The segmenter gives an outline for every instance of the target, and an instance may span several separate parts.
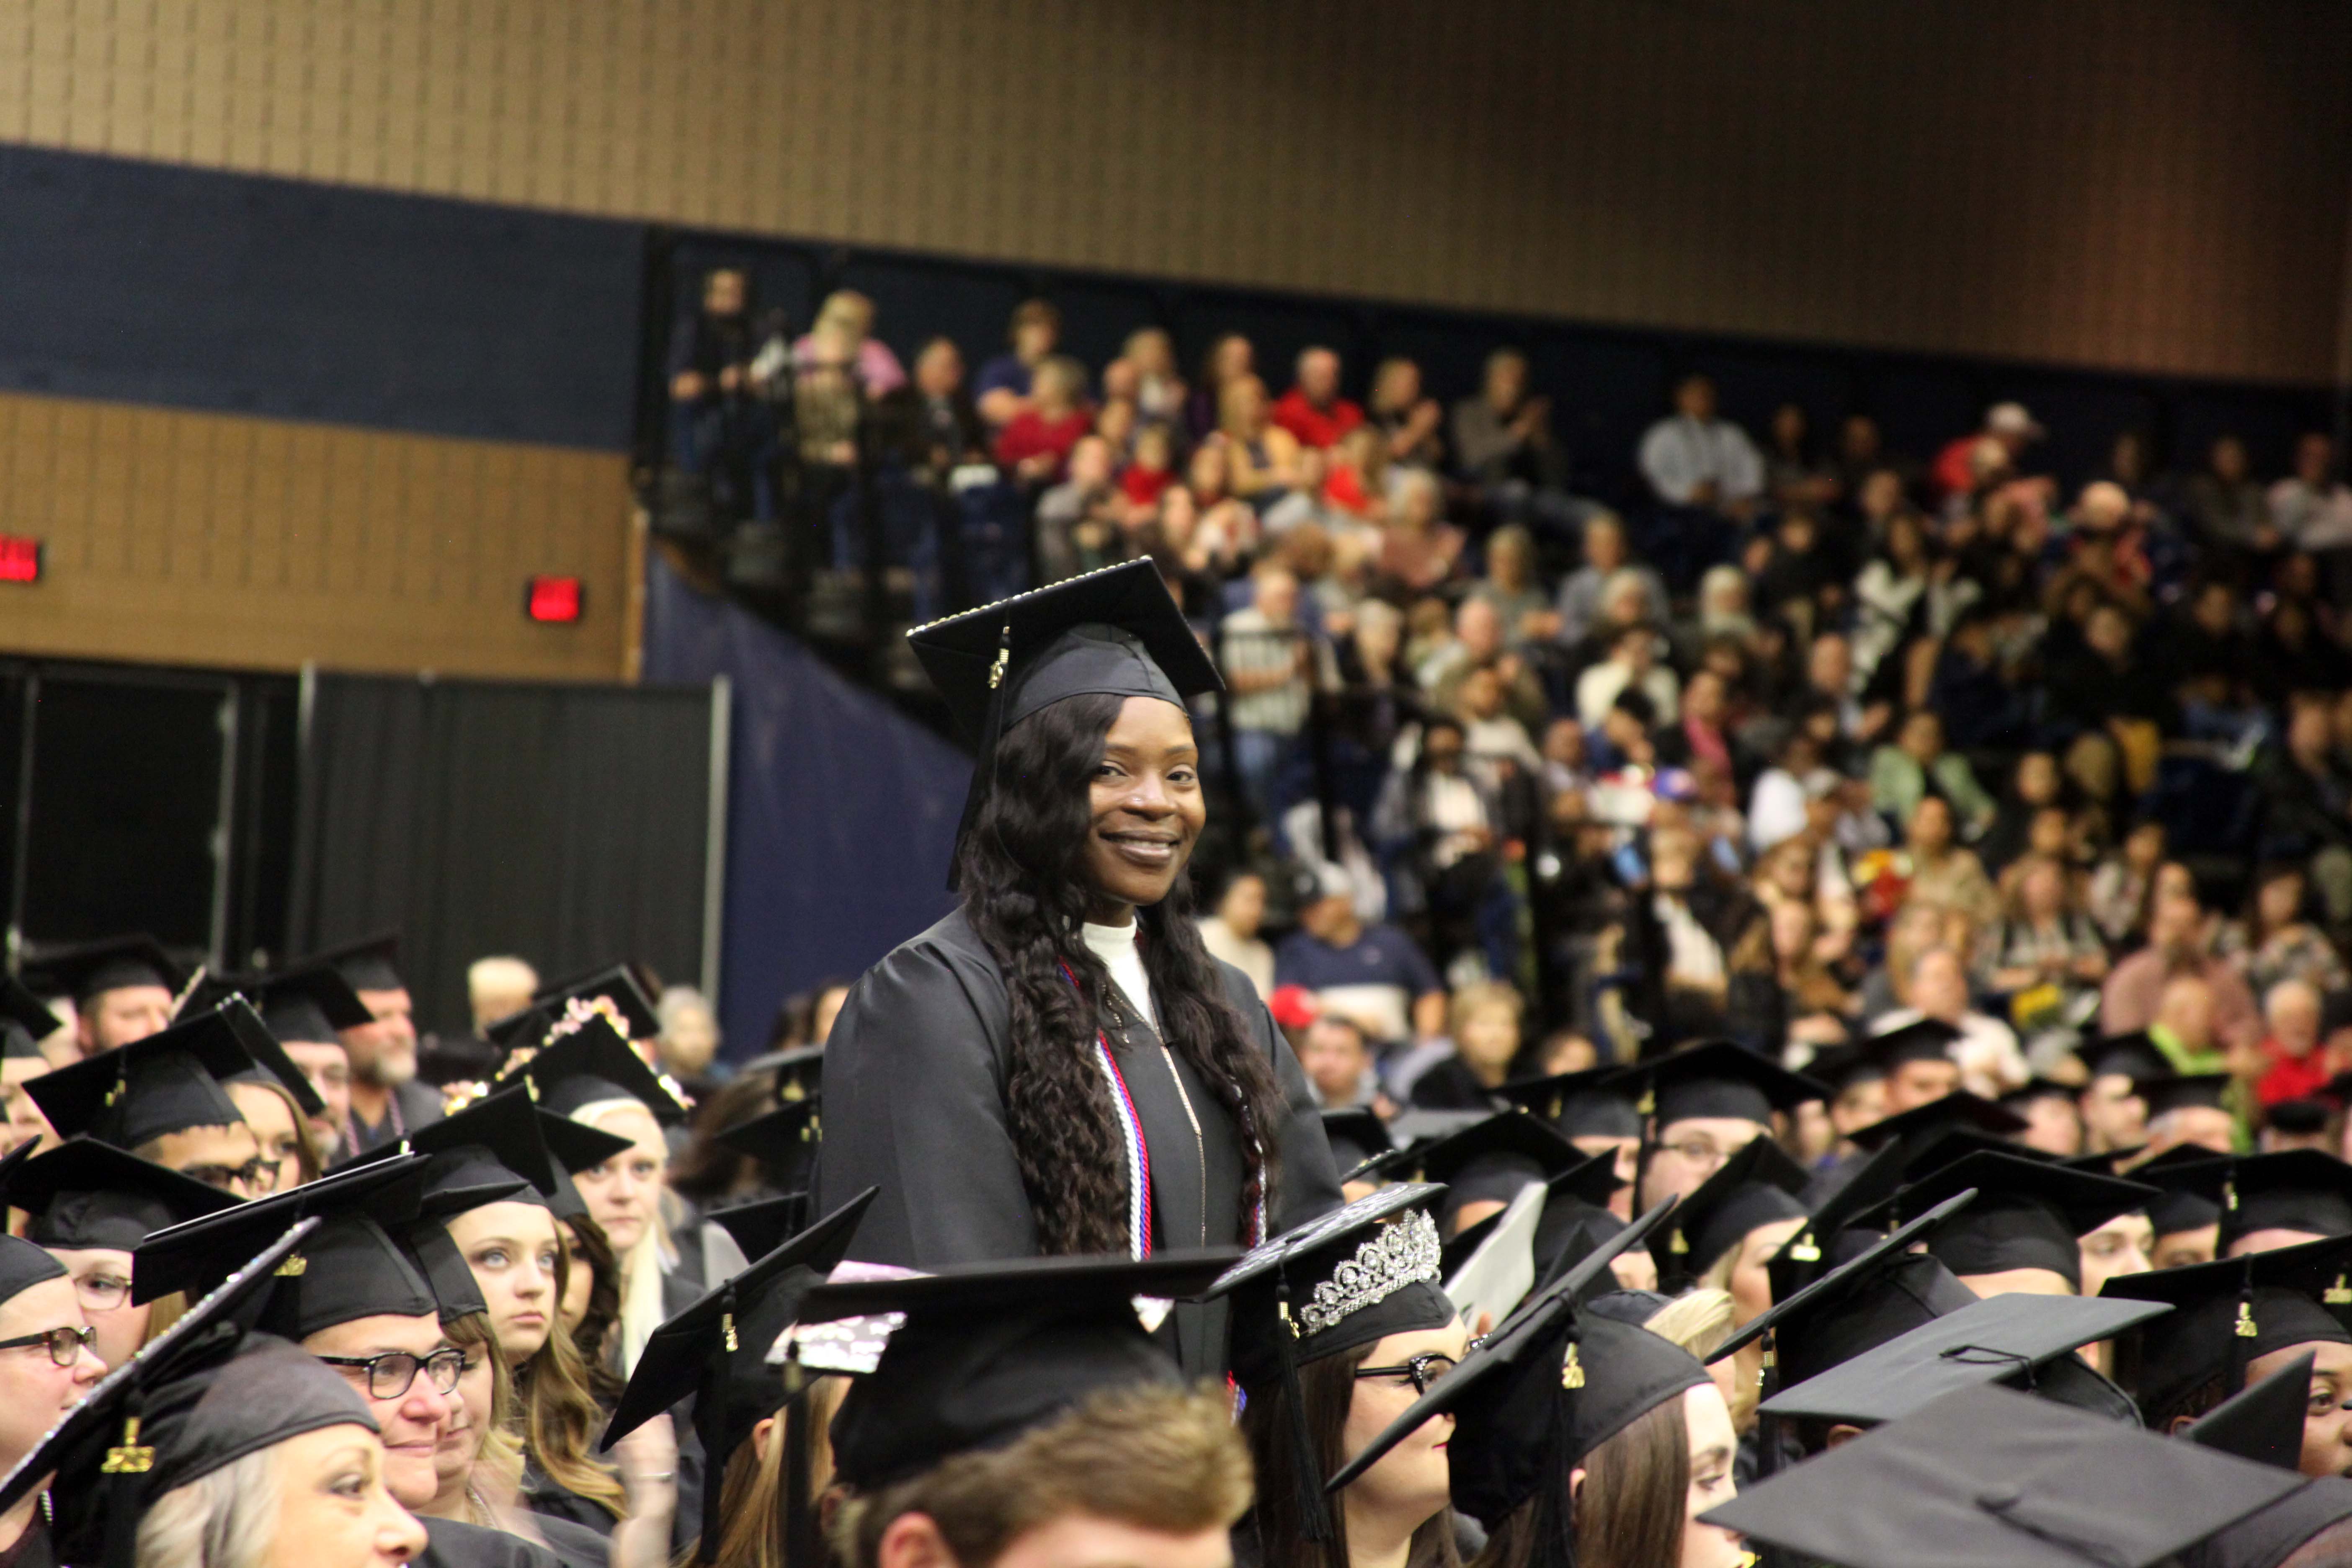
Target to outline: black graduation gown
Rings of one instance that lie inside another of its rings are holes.
[[[562,1568],[559,1559],[549,1549],[506,1531],[436,1518],[421,1519],[429,1538],[425,1549],[414,1561],[413,1568]]]
[[[1003,1109],[1009,1028],[1007,986],[994,960],[959,910],[889,953],[854,986],[833,1028],[824,1058],[824,1136],[819,1152],[816,1211],[822,1213],[872,1184],[881,1191],[861,1222],[852,1251],[856,1259],[922,1269],[1036,1255],[1038,1239]],[[1224,1108],[1181,1056],[1164,1052],[1146,1024],[1129,1018],[1113,1050],[1139,1119],[1150,1158],[1158,1247],[1173,1248],[1242,1243],[1237,1212],[1244,1169],[1239,1132]],[[1267,1220],[1276,1234],[1341,1205],[1338,1178],[1308,1082],[1245,974],[1220,963],[1226,994],[1273,1065],[1289,1110],[1278,1132],[1280,1180]],[[1179,1305],[1173,1316],[1178,1359],[1191,1375],[1225,1371],[1224,1302]],[[1197,1142],[1185,1100],[1200,1122]]]
[[[566,1519],[540,1514],[531,1521],[563,1568],[609,1568],[610,1544],[608,1537]]]

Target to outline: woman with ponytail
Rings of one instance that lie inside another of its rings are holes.
[[[818,1208],[871,1184],[881,1191],[856,1239],[859,1260],[919,1268],[1023,1255],[1128,1254],[1255,1242],[1339,1205],[1338,1182],[1304,1077],[1244,974],[1209,957],[1195,928],[1185,868],[1206,817],[1199,755],[1184,699],[1221,682],[1151,565],[1136,561],[917,629],[914,646],[948,703],[976,735],[980,753],[951,869],[960,909],[884,959],[852,989],[825,1051]],[[1224,1369],[1223,1307],[1177,1307],[1174,1348],[1189,1373]]]

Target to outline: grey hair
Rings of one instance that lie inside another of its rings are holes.
[[[151,1507],[139,1526],[136,1541],[136,1568],[264,1568],[278,1528],[282,1489],[273,1445],[165,1493]]]

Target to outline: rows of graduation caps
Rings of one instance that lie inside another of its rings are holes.
[[[1062,1515],[1108,1515],[1127,1535],[1035,1560],[1161,1565],[1282,1563],[1731,1564],[1756,1555],[1842,1564],[2323,1562],[2352,1526],[2352,1168],[2324,1152],[2046,1155],[2021,1144],[2018,1112],[1959,1091],[1879,1121],[1827,1169],[1805,1170],[1783,1152],[1791,1111],[1823,1088],[1727,1043],[1512,1086],[1514,1105],[1399,1148],[1366,1112],[1325,1113],[1349,1203],[1252,1251],[1013,1260],[922,1275],[854,1263],[866,1192],[819,1216],[804,1195],[821,1133],[813,1050],[773,1060],[773,1108],[729,1135],[759,1163],[762,1193],[714,1215],[694,1284],[672,1280],[658,1328],[625,1336],[612,1299],[633,1284],[582,1194],[625,1168],[639,1144],[592,1125],[617,1104],[672,1127],[689,1107],[647,1060],[653,1013],[625,967],[553,990],[494,1033],[505,1054],[485,1079],[311,1181],[229,1163],[218,1140],[265,1098],[316,1119],[325,1105],[296,1055],[371,1018],[366,996],[399,987],[395,947],[379,942],[275,973],[192,985],[168,1027],[23,1081],[48,1129],[0,1163],[16,1234],[0,1242],[0,1496],[9,1563],[336,1568],[403,1559],[653,1565],[677,1552],[746,1567],[1013,1561]],[[1202,1404],[1150,1331],[1170,1299],[1230,1302],[1230,1376],[1203,1449],[1176,1443]],[[385,1457],[334,1493],[341,1525],[296,1527],[300,1485],[256,1488],[253,1470],[310,1437],[375,1426]],[[123,941],[67,955],[52,973],[86,1014],[114,990],[180,979],[151,944]],[[2090,1068],[2168,1105],[2219,1086],[2173,1078],[2141,1037],[2094,1047]],[[529,1233],[533,1215],[586,1289],[519,1292],[488,1234]],[[26,1063],[60,1021],[15,980],[6,985],[9,1061]],[[1941,1052],[1949,1035],[1930,1022],[1871,1047],[1882,1071]],[[550,1394],[567,1364],[594,1406],[568,1438]],[[619,1440],[625,1475],[606,1491],[576,1461]],[[191,1499],[213,1508],[210,1533],[183,1530]]]

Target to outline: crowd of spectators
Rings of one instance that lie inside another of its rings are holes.
[[[1339,352],[1318,345],[1273,366],[1239,333],[1217,337],[1188,379],[1167,331],[1144,326],[1098,367],[1066,356],[1051,303],[1023,303],[1001,353],[971,373],[948,338],[925,342],[907,374],[854,293],[828,298],[806,337],[747,325],[741,275],[717,271],[672,353],[673,458],[766,516],[782,489],[819,498],[835,566],[861,566],[877,542],[914,574],[917,617],[1139,556],[1151,559],[1222,664],[1228,691],[1199,723],[1227,830],[1202,857],[1210,946],[1258,981],[1329,1103],[1465,1109],[1507,1079],[1633,1057],[1717,1034],[1789,1062],[1924,1016],[1957,1026],[1966,1082],[1990,1094],[2064,1071],[2085,1037],[2147,1027],[2277,1098],[2352,1070],[2352,1005],[2343,957],[2352,908],[2352,497],[2328,435],[2303,436],[2285,475],[2260,475],[2233,435],[2162,471],[2144,434],[2118,432],[2103,475],[2068,489],[2039,460],[2047,436],[2027,407],[2002,402],[1934,452],[1897,453],[1859,413],[1822,439],[1794,404],[1753,433],[1724,416],[1707,377],[1688,375],[1633,453],[1644,494],[1580,496],[1544,390],[1509,345],[1487,356],[1480,390],[1445,408],[1406,357],[1372,365],[1360,405]]]

